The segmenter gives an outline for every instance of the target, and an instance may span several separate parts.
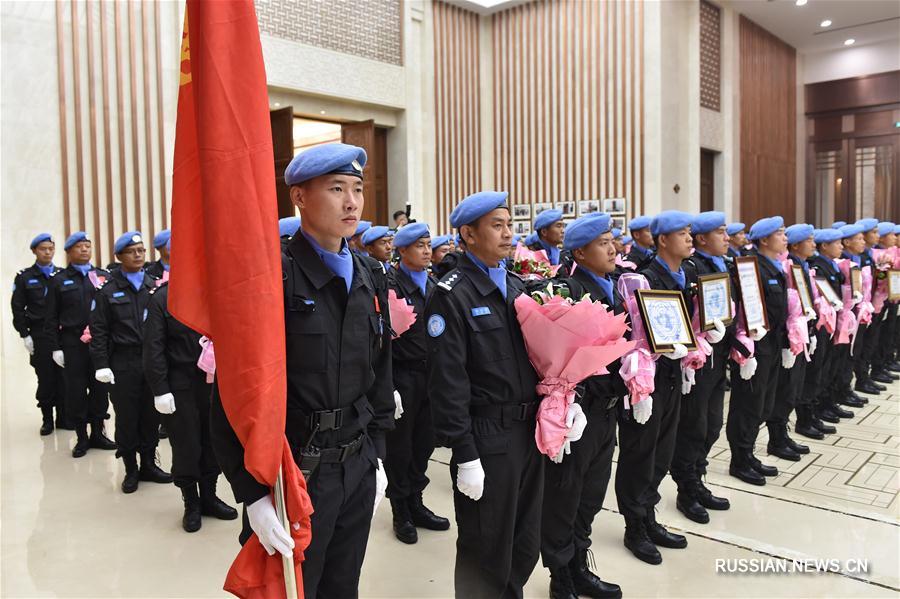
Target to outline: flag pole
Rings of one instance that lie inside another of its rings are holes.
[[[283,478],[283,468],[279,465],[279,470],[274,490],[276,514],[284,529],[290,537],[291,533],[291,526],[288,517],[285,501]],[[296,574],[294,566],[293,557],[286,557],[282,555],[286,596],[287,599],[298,599],[298,592]]]

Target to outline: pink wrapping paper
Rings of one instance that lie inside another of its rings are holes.
[[[633,270],[638,267],[632,262],[627,260],[621,255],[617,254],[615,261],[616,265],[624,269],[628,269]]]
[[[875,312],[874,306],[871,301],[873,293],[873,289],[872,266],[867,266],[862,268],[862,287],[863,301],[859,302],[856,307],[857,318],[860,325],[866,325],[872,323],[872,317]]]
[[[818,286],[815,281],[817,276],[817,269],[810,269],[810,275],[812,283],[811,288],[811,292],[818,317],[816,325],[816,330],[824,328],[829,335],[829,337],[833,336],[836,329],[836,319],[837,315],[834,307],[828,299],[819,293]]]
[[[682,360],[682,368],[687,368],[696,371],[702,369],[710,355],[712,355],[712,347],[708,340],[707,332],[701,332],[699,322],[699,306],[695,304],[691,323],[697,340],[698,348],[688,353]]]
[[[516,248],[513,259],[514,263],[526,263],[530,261],[534,262],[540,265],[545,269],[549,271],[550,277],[555,276],[562,265],[554,266],[550,264],[549,258],[543,249],[534,251],[529,249],[524,244],[519,243]],[[520,273],[523,278],[537,280],[546,278],[539,273],[531,272],[527,272],[527,270]]]
[[[156,280],[156,283],[155,283],[157,287],[161,286],[169,280],[169,272],[168,270],[164,270],[162,275],[160,279]]]
[[[90,271],[88,274],[88,279],[90,280],[94,287],[99,289],[106,281],[106,277],[97,275],[95,271]]]
[[[649,346],[635,295],[635,289],[650,289],[646,278],[636,273],[625,273],[620,276],[617,286],[620,294],[624,299],[626,308],[629,315],[632,329],[632,341],[636,344],[634,349],[623,357],[620,369],[620,374],[630,394],[632,405],[649,397],[655,391],[655,381],[656,361],[659,357],[650,353]]]
[[[808,321],[806,316],[803,311],[801,301],[797,289],[790,288],[788,291],[788,315],[786,325],[789,343],[791,352],[796,356],[805,352],[806,348],[809,343],[808,329],[807,325]]]
[[[616,315],[600,303],[587,300],[571,303],[562,297],[554,296],[541,305],[528,295],[523,294],[515,299],[516,310],[530,360],[541,379],[536,391],[544,397],[538,409],[535,439],[539,450],[550,457],[556,456],[562,447],[569,429],[566,425],[566,414],[568,407],[574,400],[574,389],[577,384],[590,376],[608,374],[607,366],[634,347],[634,343],[623,339],[628,328],[624,314]]]
[[[89,325],[85,327],[85,328],[80,338],[81,343],[89,344],[92,338],[90,330]]]
[[[841,292],[843,307],[838,316],[835,340],[835,345],[851,344],[856,335],[859,324],[857,317],[853,309],[854,303],[851,290],[850,274],[850,265],[853,263],[847,259],[842,259],[837,261],[838,266],[844,278],[844,281],[841,286]]]
[[[388,300],[393,338],[397,338],[406,332],[413,325],[416,320],[417,316],[412,306],[408,305],[405,299],[398,298],[394,289],[389,289],[388,296]]]
[[[738,312],[736,304],[732,301],[732,312],[737,315],[737,323],[734,329],[735,339],[744,346],[749,353],[749,356],[745,356],[735,349],[732,349],[729,355],[730,359],[740,366],[744,366],[755,353],[755,343],[748,335],[745,318],[742,310]]]
[[[201,337],[199,341],[202,348],[200,356],[197,363],[198,368],[202,371],[206,373],[206,383],[213,383],[216,367],[213,341],[205,337]]]

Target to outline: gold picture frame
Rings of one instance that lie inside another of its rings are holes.
[[[825,296],[828,301],[834,305],[840,305],[843,303],[841,299],[834,290],[828,281],[828,280],[823,277],[816,277],[815,282],[821,295]]]
[[[717,273],[698,276],[697,291],[700,327],[703,332],[715,328],[713,322],[717,318],[721,319],[724,325],[728,326],[733,322],[734,316],[732,309],[731,280],[727,273]],[[709,311],[707,305],[711,302],[716,302],[715,310]],[[723,317],[722,312],[723,308],[727,315]]]
[[[854,265],[850,267],[850,275],[851,293],[854,295],[858,293],[862,294],[862,272],[860,268]]]
[[[808,318],[816,315],[815,309],[810,290],[807,283],[802,266],[796,264],[792,264],[791,269],[795,287],[798,293],[804,313]]]
[[[770,327],[763,291],[758,261],[756,256],[743,256],[735,259],[738,287],[741,294],[741,302],[748,332],[761,329],[768,331]]]
[[[900,301],[900,270],[896,269],[892,269],[887,271],[888,285],[888,301]]]
[[[692,351],[697,349],[697,342],[692,328],[685,301],[681,292],[664,290],[638,289],[636,293],[639,308],[650,348],[653,353],[671,353],[675,344],[680,343]]]

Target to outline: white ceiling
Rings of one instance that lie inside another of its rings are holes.
[[[796,6],[795,0],[731,0],[726,3],[795,48],[802,53],[809,53],[840,49],[847,38],[854,38],[856,46],[888,40],[900,40],[900,0],[809,0],[805,6]],[[821,28],[819,23],[828,18],[833,24],[827,28]]]

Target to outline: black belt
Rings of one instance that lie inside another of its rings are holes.
[[[348,412],[353,409],[357,414],[361,414],[365,408],[366,396],[361,396],[351,407],[339,408],[333,410],[315,411],[304,417],[309,430],[320,432],[325,432],[342,428],[344,422],[345,416],[350,417],[354,415]]]
[[[301,450],[301,457],[299,466],[307,479],[317,469],[319,465],[329,463],[333,464],[342,463],[351,457],[359,453],[366,438],[366,434],[362,434],[354,440],[347,444],[331,448],[321,448],[314,446],[310,446]]]
[[[407,361],[393,360],[393,368],[407,369],[415,371],[427,371],[427,360],[411,360]]]
[[[526,421],[535,417],[538,409],[539,402],[530,402],[528,403],[475,406],[471,406],[470,410],[473,415],[478,417],[517,421]]]

